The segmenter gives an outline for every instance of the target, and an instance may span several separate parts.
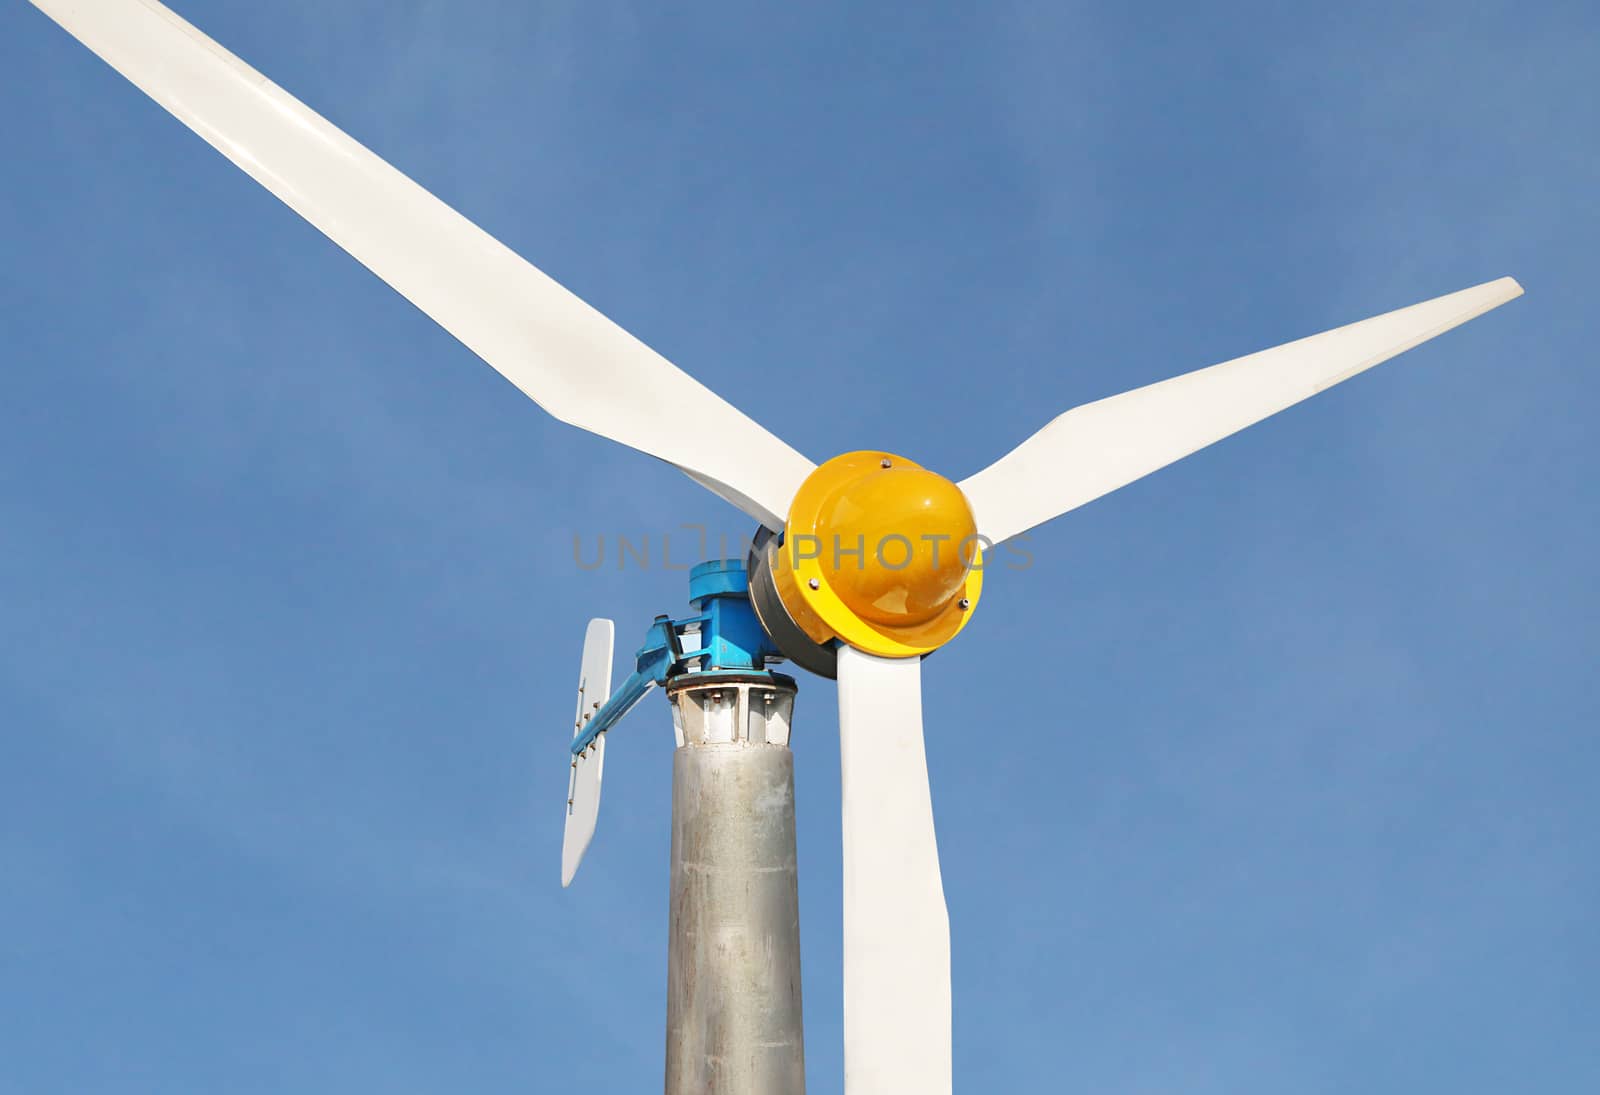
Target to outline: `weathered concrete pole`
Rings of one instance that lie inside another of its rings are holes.
[[[678,740],[673,775],[666,1078],[665,1095],[804,1095],[804,1076],[793,766],[788,743],[795,688],[790,678],[768,673],[691,674],[668,686]]]

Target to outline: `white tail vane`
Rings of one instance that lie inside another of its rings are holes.
[[[562,887],[569,886],[595,832],[600,802],[604,758],[605,736],[602,732],[582,754],[572,756],[562,854]],[[595,618],[587,626],[581,662],[573,738],[581,736],[586,724],[610,697],[614,641],[614,625],[610,619]]]
[[[849,1095],[948,1095],[952,1088],[950,952],[948,915],[941,880],[923,735],[920,658],[888,659],[842,646],[838,656],[844,885],[844,1011],[845,1087]]]
[[[665,460],[772,529],[781,529],[789,498],[814,465],[803,456],[155,0],[31,0],[46,14],[201,137],[424,312],[556,418]]]
[[[1521,285],[1508,277],[1074,408],[1061,415],[994,464],[959,484],[972,503],[982,535],[993,543],[1008,539],[1106,494],[1416,346],[1521,295]]]

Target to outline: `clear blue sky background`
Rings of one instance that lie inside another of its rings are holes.
[[[695,4],[183,0],[190,19],[808,454],[882,445],[962,477],[1068,406],[1509,273],[1527,285],[1525,299],[1035,534],[1033,571],[993,578],[971,629],[927,666],[929,752],[954,937],[956,1073],[963,1092],[1404,1093],[1600,1090],[1596,639],[1600,16],[1593,4]],[[681,574],[573,566],[573,534],[655,536],[688,520],[741,535],[750,523],[672,469],[556,423],[37,13],[15,1],[0,6],[0,346],[0,1092],[648,1092],[661,1082],[670,735],[659,698],[613,736],[601,833],[572,891],[556,881],[569,714],[584,621],[608,614],[629,650],[653,614],[684,606]],[[840,1090],[838,773],[833,685],[804,681],[796,745],[810,1090]]]

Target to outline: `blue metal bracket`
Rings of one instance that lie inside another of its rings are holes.
[[[634,670],[585,724],[583,732],[575,737],[570,750],[575,755],[583,754],[598,736],[616,724],[656,686],[664,683],[682,656],[673,620],[659,615],[651,625],[644,644],[636,653]]]
[[[767,661],[782,656],[761,626],[749,602],[747,577],[742,561],[730,559],[704,562],[690,570],[690,599],[696,614],[676,621],[664,615],[656,617],[635,657],[635,668],[586,723],[571,745],[571,754],[582,755],[600,735],[613,727],[654,688],[679,675],[762,671]]]

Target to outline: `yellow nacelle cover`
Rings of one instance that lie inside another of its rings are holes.
[[[869,653],[893,657],[919,656],[944,644],[964,626],[978,600],[982,583],[982,548],[971,507],[957,484],[899,455],[873,451],[843,453],[819,466],[802,484],[791,503],[781,551],[772,568],[775,588],[794,621],[815,641],[823,643],[835,638]]]

